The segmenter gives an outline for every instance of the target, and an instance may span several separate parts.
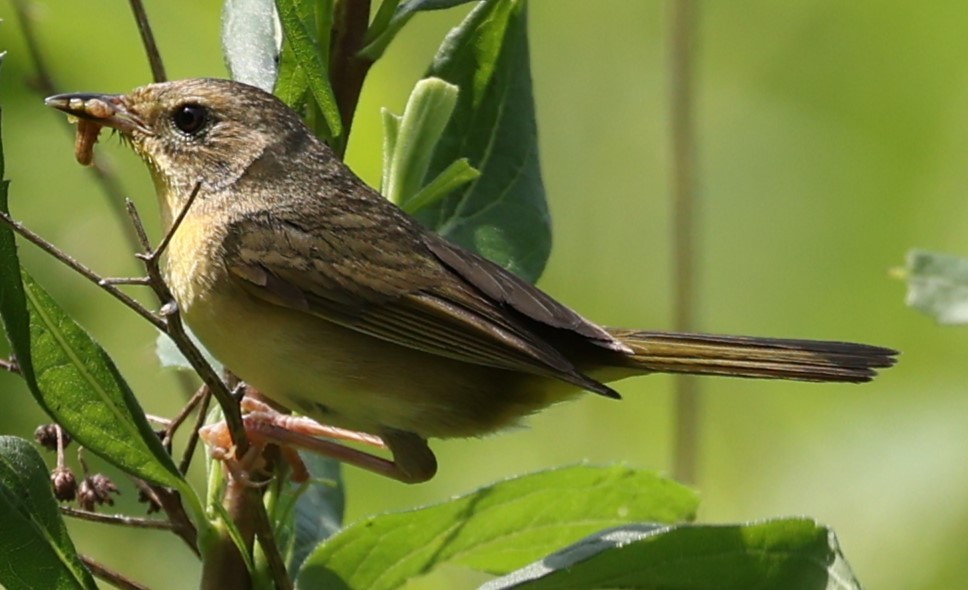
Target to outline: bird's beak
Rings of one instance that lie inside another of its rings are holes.
[[[128,136],[135,131],[149,135],[153,134],[152,130],[134,113],[128,109],[123,95],[96,94],[90,93],[57,94],[45,99],[45,105],[54,108],[76,117],[94,122],[102,126],[111,127]]]

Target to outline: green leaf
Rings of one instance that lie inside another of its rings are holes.
[[[500,482],[454,500],[410,512],[374,516],[351,525],[324,543],[305,561],[297,579],[297,588],[366,588],[372,590],[396,588],[409,579],[422,575],[441,563],[451,563],[498,574],[509,572],[600,529],[632,521],[677,522],[693,518],[697,505],[696,494],[676,483],[647,472],[621,467],[576,466],[538,473]]]
[[[52,298],[20,268],[13,233],[7,224],[0,224],[0,309],[8,339],[15,354],[28,387],[41,407],[83,445],[134,476],[177,489],[193,497],[191,488],[183,478],[148,423],[135,397],[104,350],[54,302]],[[0,213],[9,216],[7,182],[0,183]],[[3,172],[2,150],[0,150],[0,177]]]
[[[8,590],[57,589],[97,589],[96,585],[88,571],[81,562],[71,541],[52,493],[48,470],[41,457],[29,442],[15,437],[0,436],[0,521],[3,531],[0,535],[0,585]]]
[[[428,73],[459,86],[458,104],[434,153],[426,178],[433,179],[454,162],[465,157],[481,174],[478,179],[446,198],[421,210],[417,217],[449,239],[474,250],[532,281],[539,277],[550,253],[551,230],[539,165],[537,137],[529,62],[526,3],[522,0],[485,0],[444,41]]]
[[[906,304],[934,318],[941,324],[968,324],[968,259],[945,254],[912,249],[907,256],[907,263],[903,275],[908,285]]]
[[[392,164],[393,156],[396,151],[396,143],[398,138],[401,121],[401,117],[394,114],[385,108],[381,108],[381,114],[384,130],[383,157],[383,163],[380,190],[381,194],[386,195],[392,169]]]
[[[457,87],[436,78],[425,78],[416,84],[395,130],[387,126],[388,131],[395,132],[392,138],[388,137],[386,142],[392,144],[394,150],[384,154],[384,176],[387,180],[383,187],[384,196],[394,203],[403,204],[421,189],[429,166],[431,155],[456,105],[458,92]]]
[[[223,52],[231,77],[235,80],[256,86],[268,92],[272,92],[278,73],[278,64],[281,48],[281,32],[278,27],[274,0],[225,0],[223,5],[221,38]]]
[[[384,0],[374,18],[365,40],[366,46],[360,51],[361,55],[369,58],[374,61],[380,57],[393,39],[414,14],[421,11],[441,10],[470,2],[474,0],[409,0],[400,4],[398,0]]]
[[[480,176],[480,172],[471,166],[465,157],[454,162],[432,181],[411,197],[403,205],[403,209],[412,215],[424,208],[434,204],[462,186],[475,180]]]
[[[306,80],[309,89],[329,129],[329,136],[333,138],[339,137],[342,132],[341,116],[329,81],[328,66],[320,55],[314,37],[302,19],[295,0],[276,0],[277,9],[284,31],[285,46],[291,51],[294,58]]]
[[[273,93],[295,110],[305,115],[306,105],[308,94],[308,80],[294,57],[292,49],[284,43],[280,57],[279,70]],[[308,29],[314,25],[315,19],[315,5],[314,0],[296,0],[296,12],[304,27]]]
[[[516,572],[483,585],[480,590],[503,590],[514,588],[533,590],[555,590],[597,588],[653,589],[666,588],[685,590],[772,588],[788,590],[836,590],[859,589],[859,585],[841,552],[835,536],[830,530],[808,519],[793,518],[741,525],[715,526],[680,525],[672,526],[633,525],[600,532]]]

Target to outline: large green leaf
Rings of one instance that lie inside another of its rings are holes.
[[[968,259],[946,254],[917,250],[908,252],[906,268],[903,273],[907,282],[907,304],[932,317],[942,324],[968,324]]]
[[[693,518],[697,505],[695,493],[676,483],[650,473],[619,467],[577,466],[553,470],[500,482],[451,501],[410,512],[374,516],[351,525],[322,544],[304,563],[297,579],[297,588],[346,588],[375,590],[397,588],[407,580],[426,573],[436,566],[447,562],[497,574],[509,572],[598,530],[632,521],[679,522]]]
[[[481,173],[479,178],[447,197],[421,209],[417,214],[420,219],[449,239],[478,252],[530,280],[535,280],[542,272],[551,248],[551,230],[539,165],[537,136],[529,61],[526,0],[485,0],[444,41],[428,73],[459,87],[458,103],[447,127],[435,150],[425,181],[430,182],[454,162],[464,158]]]
[[[835,536],[830,530],[808,519],[793,518],[743,525],[715,526],[680,525],[668,526],[632,525],[598,533],[509,575],[485,584],[480,590],[504,590],[514,588],[533,590],[581,590],[592,588],[707,590],[744,590],[752,588],[794,590],[850,590],[861,588],[840,550]]]
[[[29,442],[15,437],[0,436],[0,522],[2,526],[0,537],[0,585],[8,590],[58,589],[97,589],[93,579],[78,557],[59,512],[56,501],[52,495],[48,469],[40,456]]]
[[[135,476],[191,494],[191,490],[148,423],[135,397],[104,350],[56,304],[53,299],[20,268],[13,233],[7,224],[0,224],[0,310],[7,335],[29,389],[43,409],[87,448]],[[0,212],[9,216],[6,181],[0,187]],[[2,149],[0,149],[0,178],[3,173]]]

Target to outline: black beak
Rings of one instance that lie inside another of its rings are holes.
[[[73,116],[95,122],[100,125],[113,128],[128,136],[135,131],[149,135],[153,134],[152,130],[146,125],[138,115],[129,110],[122,95],[97,94],[93,93],[72,93],[52,96],[45,99],[45,104]]]

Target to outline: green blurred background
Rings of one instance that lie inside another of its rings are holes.
[[[921,3],[875,0],[745,0],[702,3],[698,92],[701,204],[700,318],[704,329],[715,332],[856,340],[896,347],[904,352],[899,366],[866,386],[705,380],[699,471],[702,522],[730,522],[784,515],[810,515],[834,528],[859,578],[872,589],[953,588],[968,576],[963,547],[968,537],[967,334],[963,329],[941,328],[904,306],[904,286],[887,275],[913,246],[968,254],[968,10],[957,0]],[[531,41],[543,171],[554,221],[555,247],[541,286],[599,323],[667,329],[671,318],[667,3],[625,0],[532,0]],[[441,473],[429,484],[408,487],[348,468],[349,518],[436,501],[510,475],[585,460],[671,470],[672,379],[657,376],[621,384],[622,403],[591,396],[547,410],[517,429],[481,440],[435,441]],[[4,142],[13,214],[105,275],[125,275],[138,269],[90,173],[74,163],[71,136],[29,85],[34,74],[10,0],[0,0],[0,48],[9,51],[0,76]],[[35,2],[36,29],[60,90],[121,92],[149,81],[149,73],[126,2]],[[155,362],[153,332],[124,308],[28,245],[22,248],[24,263],[111,352],[149,412],[172,416],[183,399],[175,379]],[[368,182],[378,183],[381,158],[380,106],[399,112],[443,35],[466,11],[418,14],[373,71],[358,111],[348,161]],[[199,570],[195,560],[170,534],[81,525],[71,525],[81,550],[159,588],[192,588]],[[146,1],[170,78],[225,75],[218,42],[220,2]],[[104,133],[96,155],[115,166],[129,194],[154,223],[154,191],[140,162]],[[0,375],[0,432],[29,436],[43,417],[16,376]],[[434,575],[439,587],[469,583],[459,571]],[[125,485],[120,509],[138,512],[132,486]]]

